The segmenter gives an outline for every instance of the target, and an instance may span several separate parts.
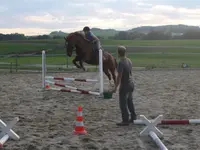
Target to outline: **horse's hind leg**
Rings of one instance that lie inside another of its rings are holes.
[[[111,75],[108,68],[107,67],[106,68],[104,64],[103,70],[107,77],[108,77],[110,85],[111,85],[111,78],[112,80]]]
[[[115,85],[116,85],[117,81],[116,80],[116,74],[115,73],[116,69],[113,67],[109,69],[112,75],[113,80]]]

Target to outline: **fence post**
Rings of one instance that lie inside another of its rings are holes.
[[[16,53],[16,72],[18,72],[18,55]]]
[[[12,73],[12,61],[10,64],[10,73]]]
[[[68,61],[68,55],[66,55],[67,57],[66,56],[67,66],[67,70],[68,68],[68,64],[69,66]]]

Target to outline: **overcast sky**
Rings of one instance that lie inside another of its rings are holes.
[[[0,0],[0,33],[23,33],[27,35],[46,34],[56,30],[61,30],[65,32],[71,32],[77,30],[81,30],[86,25],[91,27],[106,28],[111,28],[119,30],[125,30],[140,26],[150,25],[155,26],[155,25],[174,24],[183,24],[199,26],[200,24],[200,0]]]

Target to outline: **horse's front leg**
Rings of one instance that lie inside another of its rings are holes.
[[[75,62],[79,61],[77,56],[72,60],[74,61],[72,61],[74,65],[78,68],[81,68],[81,66],[80,66]]]
[[[81,60],[79,60],[79,63],[81,67],[84,71],[86,71],[85,67],[83,65],[83,61]]]

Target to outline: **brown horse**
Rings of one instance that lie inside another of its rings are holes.
[[[76,48],[76,56],[73,62],[77,67],[78,68],[82,68],[83,67],[82,62],[84,62],[91,65],[99,65],[99,53],[94,54],[93,50],[93,46],[94,47],[92,43],[86,39],[84,34],[80,32],[72,32],[74,33],[70,33],[67,37],[63,38],[65,39],[66,51],[67,55],[71,58],[74,47]],[[103,51],[103,71],[106,75],[108,78],[110,82],[111,80],[111,73],[114,82],[116,85],[116,76],[115,74],[117,66],[117,62],[115,58],[109,53],[105,51]],[[80,66],[79,66],[74,62],[78,61],[80,62]]]

